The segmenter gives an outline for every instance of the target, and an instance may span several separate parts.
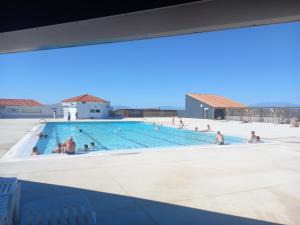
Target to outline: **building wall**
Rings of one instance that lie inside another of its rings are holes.
[[[210,119],[214,119],[214,108],[206,104],[191,97],[187,95],[185,97],[185,108],[184,117],[193,118]],[[203,107],[201,109],[201,103]],[[204,110],[205,108],[209,110]],[[206,113],[204,112],[207,111]]]
[[[64,118],[67,118],[69,111],[71,114],[71,119],[76,119],[76,112],[78,112],[78,118],[81,119],[89,119],[94,118],[96,119],[107,118],[109,117],[109,113],[110,107],[109,103],[103,103],[89,102],[85,103],[77,102],[73,102],[69,103],[63,103]]]
[[[53,113],[55,109],[56,112],[56,117],[58,118],[63,116],[63,114],[62,107],[58,105],[46,105],[44,106],[1,106],[0,109],[0,117],[3,118],[53,118]]]

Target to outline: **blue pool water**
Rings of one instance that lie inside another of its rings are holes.
[[[151,148],[156,147],[181,146],[202,145],[212,144],[214,142],[215,134],[207,132],[196,132],[192,131],[162,126],[158,132],[153,124],[140,122],[60,122],[58,123],[46,123],[43,133],[48,134],[48,138],[44,139],[44,138],[38,140],[37,145],[39,152],[43,154],[51,154],[52,150],[57,146],[57,143],[64,143],[70,135],[71,135],[76,143],[76,152],[81,152],[85,143],[90,146],[90,142],[94,142],[96,146],[93,151],[110,151],[124,149]],[[243,138],[225,136],[225,144],[236,144],[244,142]],[[82,132],[79,131],[81,128]]]

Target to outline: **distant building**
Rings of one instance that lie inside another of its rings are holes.
[[[84,95],[74,97],[63,100],[62,105],[63,106],[64,118],[67,118],[69,112],[71,115],[71,119],[76,119],[76,113],[78,114],[78,118],[81,119],[95,119],[106,118],[109,116],[110,104],[109,102],[105,100],[88,94],[84,94]]]
[[[193,94],[189,93],[191,94],[186,94],[185,101],[185,111],[184,113],[185,117],[195,118],[210,119],[224,119],[228,110],[231,109],[244,109],[247,107],[246,106],[240,103],[234,101],[225,97],[212,94]]]
[[[0,99],[0,117],[5,118],[52,118],[54,115],[54,111],[55,113],[57,118],[62,116],[62,109],[60,105],[44,105],[40,103],[37,101],[30,99]]]

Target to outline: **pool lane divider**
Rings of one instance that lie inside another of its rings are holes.
[[[179,137],[193,140],[197,140],[203,142],[210,143],[211,145],[211,142],[206,140],[201,139],[194,137],[187,137],[183,135],[179,135],[171,133],[167,133],[161,130],[158,131],[165,134],[167,134]],[[192,133],[190,133],[192,134],[188,133],[188,135],[196,135]]]
[[[147,145],[139,142],[131,139],[123,136],[124,135],[117,134],[113,132],[112,131],[113,135],[114,135],[122,138],[129,141],[142,146],[148,148],[149,148],[151,147]]]
[[[141,135],[147,136],[153,138],[167,142],[173,144],[181,145],[182,146],[186,146],[186,145],[181,143],[172,141],[162,138],[151,135],[150,134],[146,134],[142,132],[138,132],[130,130],[124,130],[126,131],[134,133]]]
[[[79,131],[80,129],[83,131],[79,133],[81,133],[85,135],[91,139],[101,147],[101,149],[108,150],[110,149],[108,148],[102,144],[101,143],[101,142],[96,139],[89,134],[83,130],[83,129],[76,126],[75,126]]]
[[[147,148],[151,148],[151,147],[143,143],[139,142],[127,137],[125,137],[119,133],[124,130],[119,128],[120,127],[114,126],[112,126],[116,129],[112,130],[111,129],[111,133],[116,136],[122,138],[126,140],[134,143],[143,147]],[[116,132],[113,131],[120,131],[116,133]]]

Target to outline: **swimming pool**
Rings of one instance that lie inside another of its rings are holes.
[[[76,152],[78,153],[82,152],[84,144],[90,145],[91,141],[95,143],[95,148],[91,149],[91,151],[110,151],[124,149],[143,149],[159,147],[184,146],[199,145],[206,145],[214,143],[215,134],[208,132],[197,132],[169,127],[163,126],[158,131],[153,124],[141,122],[52,122],[46,124],[43,130],[43,133],[47,134],[49,138],[40,138],[36,145],[41,154],[51,154],[52,150],[56,147],[58,143],[64,143],[70,135],[71,135],[76,143]],[[234,144],[243,143],[244,139],[236,137],[225,136],[225,144]]]

